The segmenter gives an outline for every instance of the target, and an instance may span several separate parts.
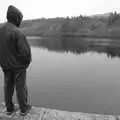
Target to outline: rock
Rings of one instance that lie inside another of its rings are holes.
[[[105,115],[85,113],[77,112],[71,112],[58,110],[45,108],[33,107],[32,108],[32,109],[29,114],[24,117],[22,116],[20,116],[19,111],[20,113],[19,109],[13,116],[8,117],[8,115],[7,117],[5,113],[6,109],[4,104],[3,102],[0,106],[0,120],[116,120],[120,120],[119,117],[120,119],[120,116]],[[18,105],[14,105],[17,107],[18,107]]]

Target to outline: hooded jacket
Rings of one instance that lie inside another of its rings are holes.
[[[9,70],[20,69],[24,69],[28,67],[31,61],[31,50],[29,45],[24,34],[18,28],[22,20],[23,15],[22,14],[18,9],[13,6],[9,6],[8,9],[7,14],[7,18],[8,22],[3,25],[0,29],[0,64],[3,70]]]

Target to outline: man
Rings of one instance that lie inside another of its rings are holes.
[[[3,25],[0,29],[0,64],[4,74],[4,97],[5,103],[7,110],[7,114],[11,116],[15,109],[14,106],[12,99],[14,91],[14,88],[16,88],[16,90],[17,98],[20,110],[20,114],[24,116],[25,115],[30,111],[31,107],[28,103],[28,98],[26,82],[26,71],[31,61],[31,51],[28,43],[24,35],[19,29],[23,16],[21,12],[15,7],[11,5],[8,7],[7,14],[7,20],[8,22]]]

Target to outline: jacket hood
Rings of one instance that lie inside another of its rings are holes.
[[[19,26],[21,23],[23,16],[21,12],[19,11],[21,10],[19,10],[15,7],[11,5],[8,7],[7,14],[7,18],[8,22],[10,22],[18,27],[19,27]]]

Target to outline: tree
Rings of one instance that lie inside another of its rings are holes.
[[[120,13],[119,15],[116,11],[113,13],[114,12],[110,13],[110,14],[108,22],[109,25],[111,25],[117,20],[120,18]]]

